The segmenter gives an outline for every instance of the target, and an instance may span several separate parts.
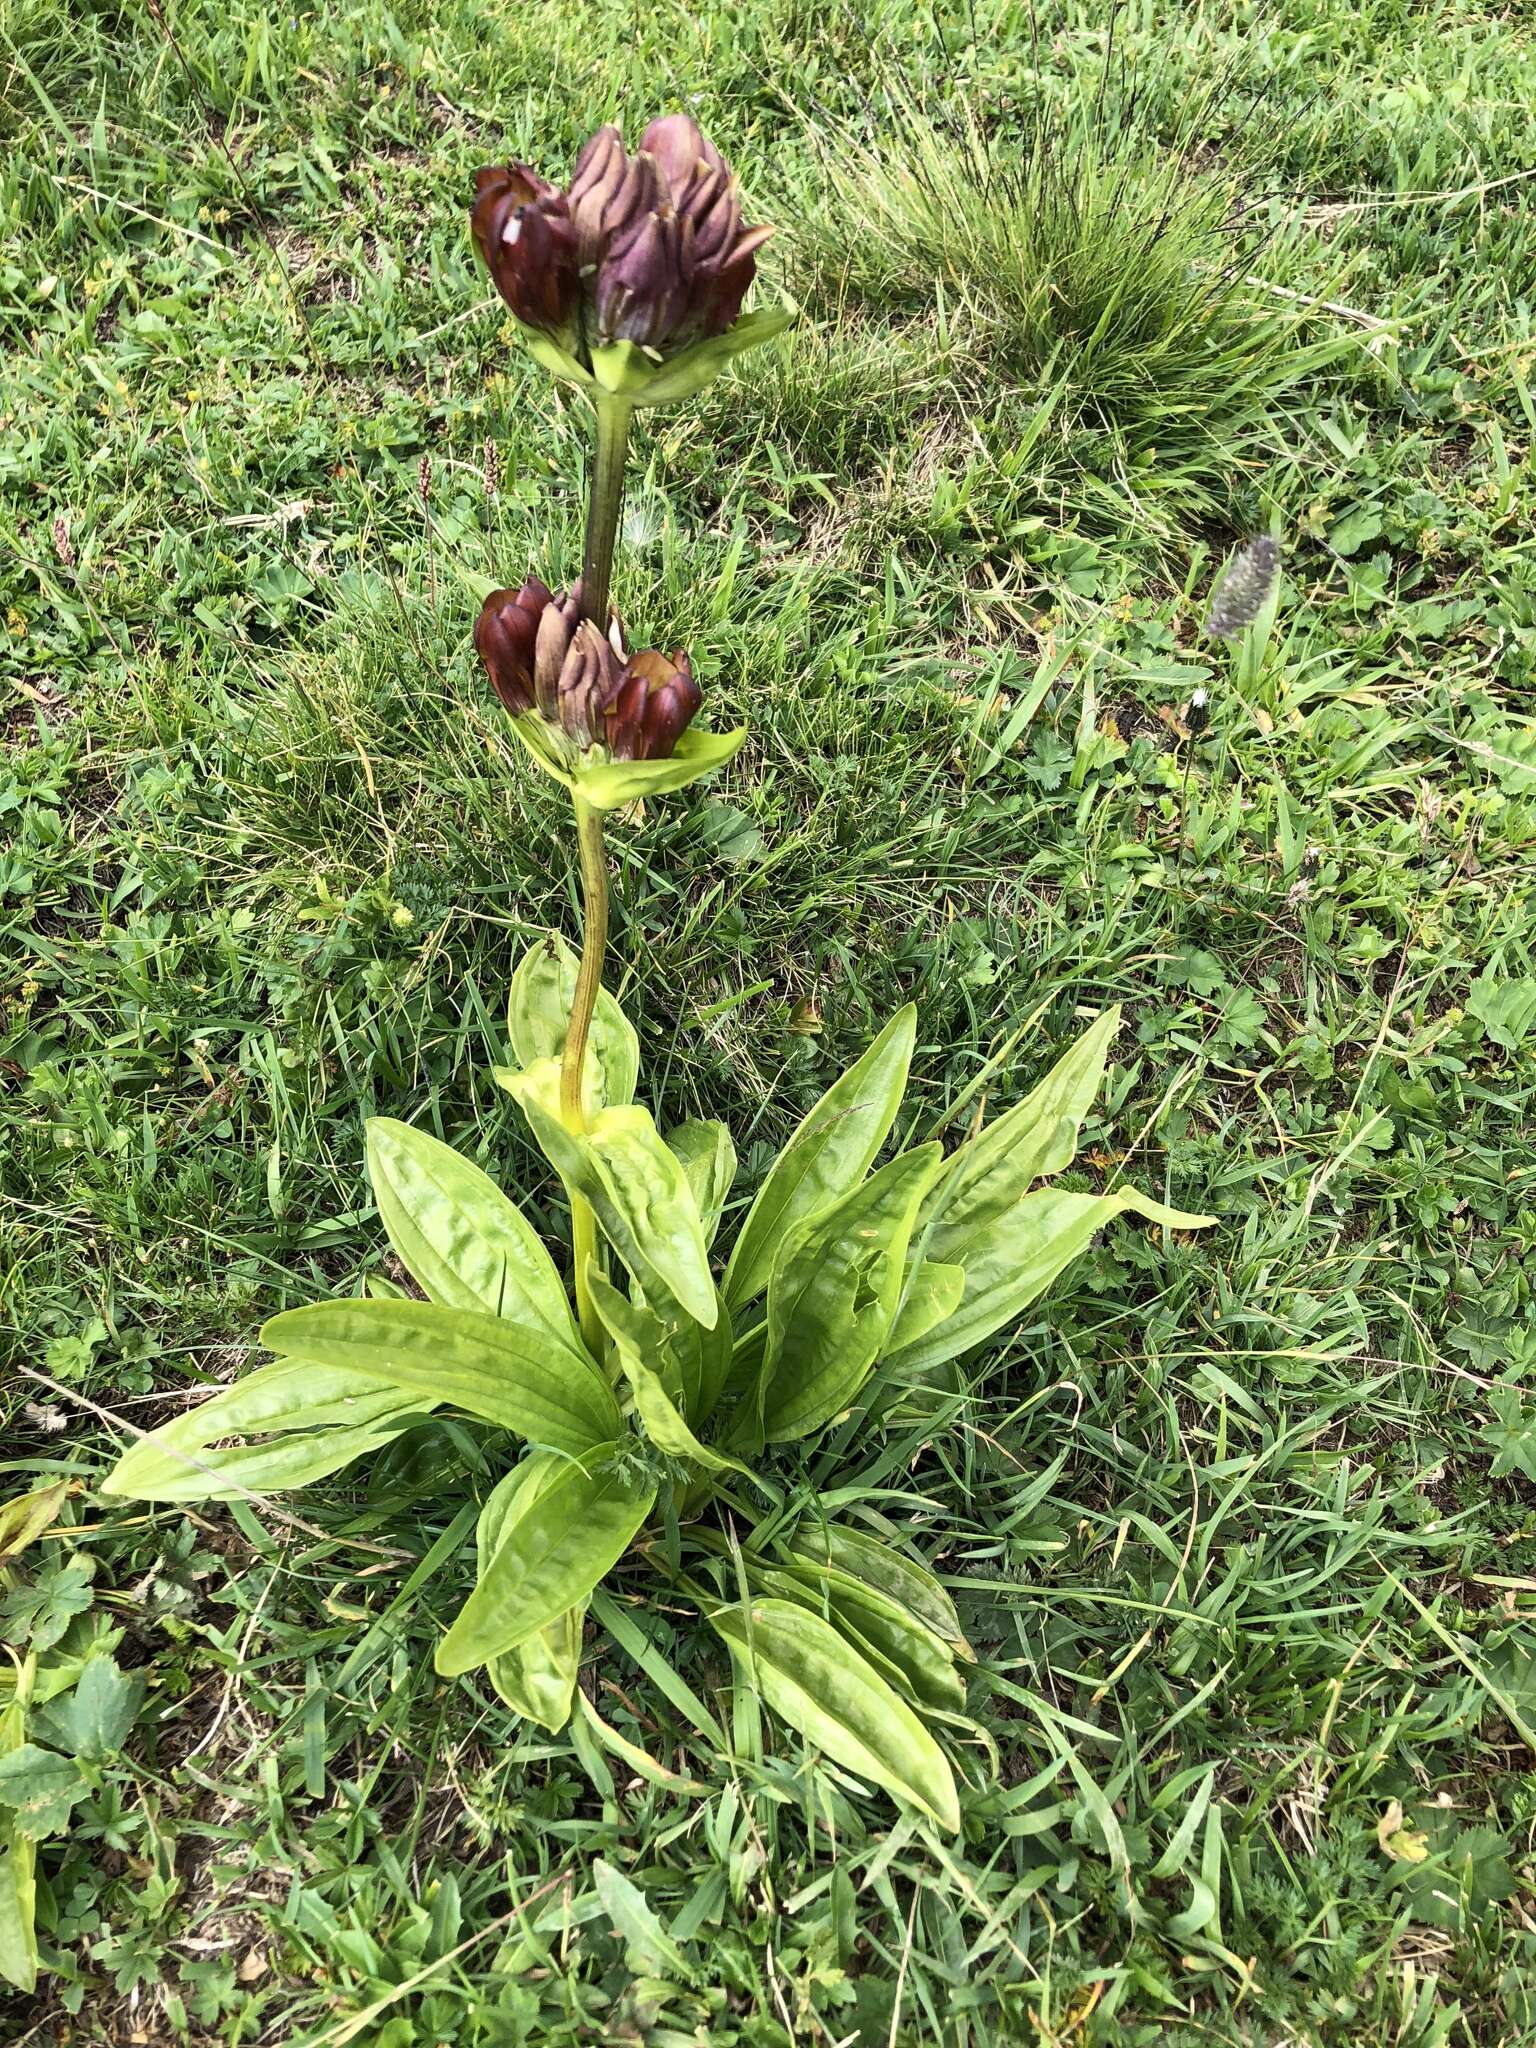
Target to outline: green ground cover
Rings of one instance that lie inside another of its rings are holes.
[[[1536,2040],[1536,1437],[1533,862],[1536,843],[1536,579],[1529,452],[1536,425],[1536,42],[1517,8],[1372,0],[1048,10],[757,0],[719,7],[210,6],[0,5],[0,1125],[0,1500],[67,1477],[61,1519],[0,1572],[1,1708],[29,1646],[60,1688],[31,1718],[55,1804],[39,1817],[38,1988],[0,1997],[7,2042],[508,2043],[1512,2043]],[[463,1147],[549,1223],[558,1188],[488,1069],[503,1057],[506,976],[530,938],[575,923],[563,804],[517,765],[469,645],[476,579],[579,566],[585,420],[517,350],[465,231],[472,171],[511,153],[561,173],[591,127],[686,103],[719,139],[777,236],[759,296],[792,295],[801,323],[692,408],[643,421],[616,595],[646,641],[690,646],[713,724],[753,728],[727,774],[615,827],[614,984],[636,1022],[657,1109],[727,1118],[743,1151],[736,1213],[800,1114],[902,1001],[919,1005],[908,1140],[947,1116],[1006,1107],[1107,1002],[1127,1014],[1070,1186],[1136,1182],[1219,1225],[1183,1239],[1123,1218],[999,1346],[831,1459],[815,1446],[782,1467],[918,1544],[953,1591],[980,1658],[954,1753],[968,1779],[963,1836],[938,1837],[731,1701],[719,1642],[658,1602],[615,1607],[633,1642],[583,1678],[615,1745],[520,1727],[485,1686],[437,1679],[431,1649],[473,1578],[472,1514],[437,1431],[275,1508],[137,1509],[94,1493],[119,1444],[246,1366],[261,1319],[391,1270],[361,1164],[364,1117],[406,1117]],[[1229,650],[1199,634],[1209,585],[1237,537],[1280,535],[1287,580],[1273,631]],[[1190,742],[1180,714],[1204,686],[1212,719]]]

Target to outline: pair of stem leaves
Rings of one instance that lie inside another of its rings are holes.
[[[444,1404],[514,1433],[533,1448],[490,1494],[478,1524],[479,1581],[436,1652],[445,1676],[482,1667],[514,1709],[553,1729],[570,1717],[586,1608],[606,1575],[639,1540],[673,1592],[690,1592],[767,1704],[829,1755],[949,1827],[958,1815],[952,1774],[927,1720],[963,1704],[959,1621],[927,1568],[880,1547],[886,1586],[850,1531],[818,1530],[815,1547],[728,1545],[700,1519],[712,1493],[770,1484],[753,1473],[765,1445],[808,1437],[880,1390],[922,1379],[1013,1321],[1113,1215],[1131,1209],[1172,1228],[1205,1223],[1126,1189],[1098,1196],[1035,1186],[1070,1162],[1101,1077],[1117,1014],[1102,1015],[1025,1100],[946,1158],[938,1145],[918,1146],[870,1170],[899,1113],[915,1036],[915,1013],[904,1009],[805,1118],[757,1191],[718,1285],[709,1258],[735,1173],[735,1151],[723,1124],[690,1122],[664,1136],[634,1099],[639,1040],[611,994],[600,994],[584,1063],[585,1131],[571,1132],[558,1118],[558,1077],[577,961],[559,942],[534,947],[513,977],[508,1028],[518,1067],[498,1070],[574,1200],[588,1202],[615,1267],[592,1261],[585,1274],[605,1335],[601,1359],[582,1344],[561,1275],[520,1209],[476,1167],[427,1134],[383,1118],[369,1125],[369,1167],[387,1236],[428,1299],[343,1300],[282,1313],[261,1334],[279,1360],[130,1449],[106,1483],[110,1493],[183,1500],[303,1485],[369,1453]],[[688,1526],[704,1585],[641,1535],[660,1507],[664,1524]]]

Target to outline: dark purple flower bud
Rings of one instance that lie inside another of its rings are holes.
[[[516,593],[506,588],[492,592],[485,602],[475,626],[475,645],[499,699],[514,717],[533,710],[535,649],[541,622],[552,602],[550,591],[536,578],[529,578]]]
[[[690,186],[700,171],[730,174],[719,151],[707,140],[692,117],[679,113],[652,120],[641,139],[640,150],[653,158],[671,194],[674,206],[680,208]]]
[[[672,213],[651,211],[626,235],[613,239],[599,269],[595,294],[598,331],[604,340],[626,340],[645,347],[659,348],[675,334],[688,309],[682,230]]]
[[[626,156],[618,129],[610,127],[599,130],[581,150],[567,196],[582,272],[589,273],[600,263],[611,242],[633,230],[645,214],[661,206],[666,196],[656,166],[650,158]]]
[[[483,168],[476,177],[476,196],[471,215],[472,234],[497,288],[517,318],[529,326],[558,336],[569,331],[579,291],[577,240],[564,194],[523,164]]]
[[[631,658],[605,708],[606,741],[614,758],[636,760],[670,758],[678,740],[702,704],[702,694],[693,677],[686,652],[680,648],[669,658],[655,650],[644,650]]]

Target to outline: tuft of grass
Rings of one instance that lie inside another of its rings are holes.
[[[1219,156],[1203,138],[1224,121],[1242,128],[1242,108],[1222,109],[1217,87],[1185,112],[1172,136],[1153,121],[1149,102],[1106,61],[1095,84],[1040,94],[988,118],[973,103],[927,105],[902,77],[887,87],[888,120],[874,135],[844,120],[818,132],[828,196],[809,233],[809,259],[820,284],[890,314],[927,317],[930,352],[949,365],[952,401],[972,410],[1011,390],[1052,407],[1055,449],[1187,512],[1230,503],[1234,474],[1252,469],[1273,435],[1276,411],[1295,393],[1360,354],[1358,335],[1313,330],[1305,303],[1279,281],[1303,260],[1305,235],[1276,228],[1271,211],[1243,175],[1241,155]]]

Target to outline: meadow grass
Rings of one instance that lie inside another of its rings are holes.
[[[1531,550],[1533,45],[1517,17],[1457,0],[1301,0],[1282,9],[940,9],[778,0],[696,10],[356,4],[323,12],[11,1],[0,15],[0,324],[0,711],[1,1497],[64,1473],[78,1483],[59,1532],[0,1575],[0,1639],[17,1652],[84,1614],[150,1682],[132,1737],[41,1854],[44,1978],[0,2007],[7,2041],[333,2043],[1083,2043],[1511,2044],[1536,2038],[1531,1751],[1536,1735],[1536,1348],[1532,1348],[1536,563]],[[742,168],[802,325],[696,408],[645,422],[616,594],[644,639],[691,646],[714,722],[753,728],[729,773],[616,829],[613,980],[636,1022],[658,1111],[729,1119],[749,1191],[798,1117],[900,1001],[920,1006],[909,1136],[1015,1101],[1089,1014],[1118,999],[1127,1019],[1072,1185],[1132,1177],[1220,1226],[1185,1242],[1119,1223],[994,1352],[785,1469],[931,1557],[982,1655],[954,1751],[969,1781],[965,1839],[941,1844],[730,1698],[724,1660],[687,1617],[617,1595],[614,1653],[583,1682],[621,1748],[516,1725],[485,1688],[433,1677],[431,1647],[473,1576],[467,1436],[423,1430],[362,1471],[267,1510],[106,1510],[91,1490],[122,1440],[244,1367],[263,1316],[390,1271],[361,1165],[364,1117],[402,1115],[464,1146],[551,1226],[557,1190],[487,1070],[503,1056],[505,980],[524,942],[575,917],[562,806],[514,762],[468,643],[475,577],[570,574],[579,559],[585,420],[515,349],[464,232],[473,168],[510,152],[560,170],[590,126],[686,101]],[[1270,629],[1228,650],[1199,636],[1210,583],[1239,536],[1282,536],[1287,584]],[[1192,741],[1180,715],[1201,687],[1213,716]]]

